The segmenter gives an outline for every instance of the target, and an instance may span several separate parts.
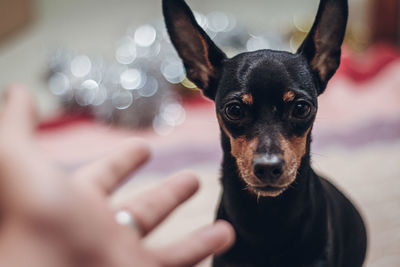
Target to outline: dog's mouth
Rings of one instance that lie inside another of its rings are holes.
[[[288,187],[289,186],[280,186],[267,185],[263,186],[249,186],[249,189],[259,196],[266,196],[275,197],[283,193]]]

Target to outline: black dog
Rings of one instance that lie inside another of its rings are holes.
[[[310,32],[296,54],[267,50],[241,54],[230,59],[216,46],[197,23],[191,11],[183,0],[163,0],[163,12],[170,37],[185,65],[188,77],[200,88],[206,96],[215,101],[217,115],[221,130],[221,139],[224,156],[222,166],[222,176],[223,192],[217,218],[231,222],[237,232],[237,242],[230,251],[214,259],[214,266],[346,266],[353,267],[362,266],[366,251],[366,231],[361,217],[350,201],[329,182],[315,174],[310,165],[310,134],[317,110],[317,98],[324,90],[340,64],[341,47],[344,37],[348,14],[347,0],[321,0],[316,20]]]

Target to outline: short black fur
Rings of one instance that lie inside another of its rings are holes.
[[[196,22],[192,13],[183,0],[163,0],[163,9],[166,23],[171,39],[183,61],[190,79],[200,87],[206,96],[215,101],[217,115],[221,129],[221,143],[224,153],[222,168],[222,179],[223,191],[217,217],[231,222],[236,231],[237,240],[232,249],[214,259],[214,266],[328,266],[355,267],[362,266],[365,257],[367,241],[365,228],[361,217],[355,207],[336,187],[313,171],[310,164],[311,131],[318,107],[317,97],[325,90],[329,79],[333,76],[340,64],[341,45],[344,38],[348,13],[347,0],[321,0],[316,20],[310,32],[296,54],[281,51],[265,50],[241,54],[229,59],[211,40]],[[256,171],[261,160],[262,172]],[[294,175],[291,167],[296,167]]]

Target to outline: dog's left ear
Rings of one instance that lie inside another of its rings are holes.
[[[173,43],[185,66],[187,72],[188,78],[200,88],[207,97],[214,99],[216,92],[217,82],[220,76],[223,62],[226,56],[213,42],[205,32],[198,24],[192,12],[186,3],[182,0],[163,0],[163,12],[168,32]]]
[[[321,0],[316,18],[310,32],[297,52],[305,56],[320,83],[318,94],[322,94],[326,87],[328,82],[334,74],[340,65],[341,49],[345,34],[348,16],[348,5],[347,0]]]

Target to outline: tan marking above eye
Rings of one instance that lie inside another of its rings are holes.
[[[243,94],[241,98],[244,104],[248,105],[252,105],[253,103],[253,97],[252,95],[248,93],[249,94]]]
[[[294,100],[295,98],[295,93],[293,91],[290,91],[286,92],[283,96],[283,101],[285,102],[289,102]]]

